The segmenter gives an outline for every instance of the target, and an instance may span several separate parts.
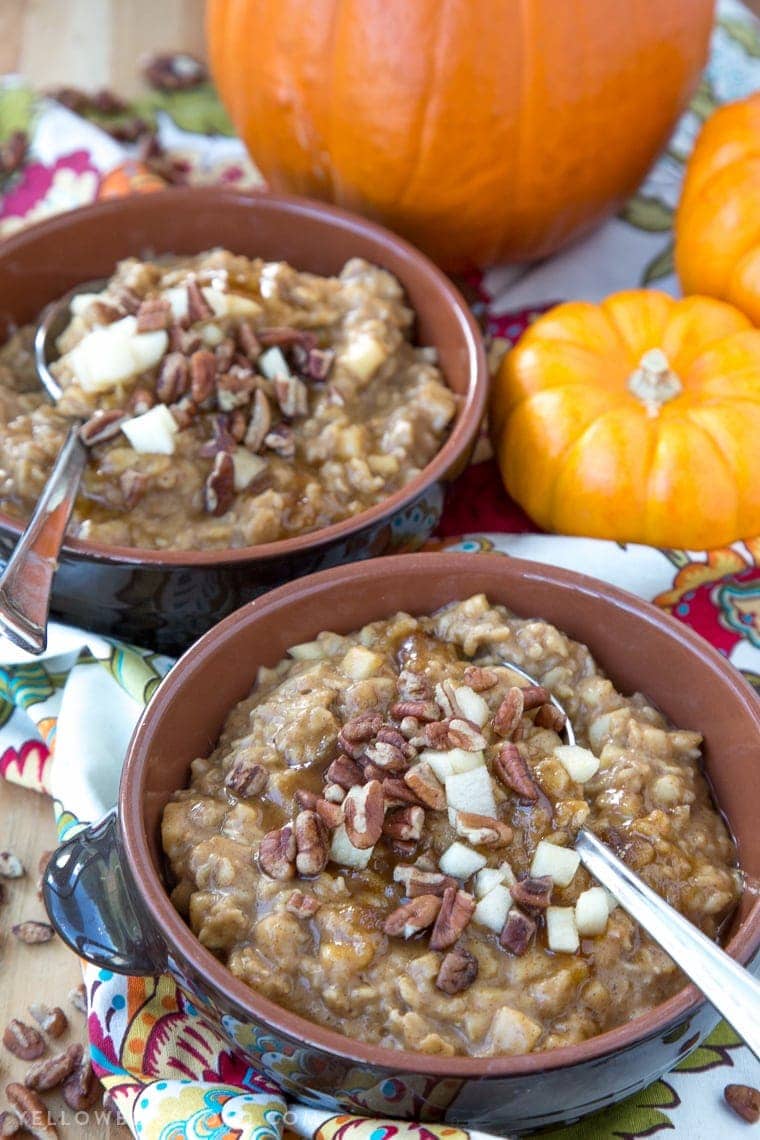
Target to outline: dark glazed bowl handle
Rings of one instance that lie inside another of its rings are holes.
[[[81,957],[94,964],[119,973],[153,977],[166,969],[167,948],[138,898],[129,873],[122,864],[122,856],[118,845],[116,813],[114,809],[98,823],[81,832],[54,852],[43,875],[43,899],[51,921],[64,942]]]

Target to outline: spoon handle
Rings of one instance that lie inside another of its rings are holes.
[[[0,631],[19,647],[33,654],[43,653],[47,643],[47,625],[53,577],[58,565],[58,557],[76,497],[87,457],[87,449],[80,439],[78,423],[71,427],[31,519],[13,551],[0,580]]]
[[[577,837],[576,848],[584,865],[598,881],[616,897],[622,906],[670,956],[746,1043],[756,1057],[760,1060],[760,983],[747,971],[652,890],[591,833],[583,829]]]

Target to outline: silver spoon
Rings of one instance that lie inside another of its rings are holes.
[[[575,848],[586,868],[600,884],[612,893],[618,902],[669,955],[738,1034],[756,1057],[760,1060],[760,982],[650,888],[623,862],[619,859],[589,830],[581,828],[576,838]],[[566,717],[565,734],[570,744],[576,743],[569,717],[560,702],[552,695],[551,701]],[[535,685],[541,683],[512,662],[502,661],[503,665]]]
[[[0,629],[14,644],[33,654],[41,654],[47,646],[47,627],[54,574],[87,459],[87,449],[79,435],[81,421],[74,420],[35,509],[0,578]],[[34,357],[39,380],[54,405],[61,398],[62,390],[49,367],[55,355],[55,341],[70,320],[70,307],[73,296],[85,292],[101,292],[107,279],[80,284],[44,310],[37,325],[34,340]]]

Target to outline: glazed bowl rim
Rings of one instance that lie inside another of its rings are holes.
[[[327,569],[281,586],[241,607],[201,637],[177,662],[157,690],[132,736],[122,776],[118,804],[120,843],[142,901],[169,950],[169,962],[175,949],[202,976],[244,1010],[250,1022],[261,1021],[276,1032],[349,1061],[404,1073],[463,1079],[532,1075],[597,1060],[639,1045],[694,1013],[707,1001],[692,983],[673,996],[625,1024],[576,1044],[519,1056],[475,1057],[429,1055],[368,1044],[321,1026],[260,995],[231,973],[196,937],[173,906],[160,876],[154,869],[142,813],[142,777],[148,757],[152,727],[181,690],[184,677],[204,667],[205,659],[244,624],[254,623],[262,612],[283,607],[296,595],[305,593],[317,599],[325,586],[342,585],[356,590],[361,578],[373,579],[381,572],[390,576],[428,563],[431,573],[450,576],[486,561],[503,570],[504,555],[458,552],[432,552],[382,557]],[[526,559],[516,559],[518,570],[535,581],[567,587],[633,614],[646,625],[665,626],[669,635],[699,657],[704,667],[720,674],[746,708],[760,731],[760,702],[741,672],[701,636],[660,609],[625,590],[584,574]],[[760,947],[760,898],[724,948],[739,962],[746,965]]]
[[[186,202],[235,202],[263,211],[310,219],[360,236],[392,250],[400,259],[404,268],[413,267],[422,277],[426,285],[455,316],[467,355],[468,379],[451,432],[428,464],[407,484],[365,511],[320,529],[264,544],[203,550],[160,550],[70,538],[63,543],[62,554],[93,562],[137,566],[153,569],[195,568],[266,562],[317,549],[353,536],[403,510],[426,489],[445,477],[469,446],[484,414],[488,388],[488,366],[483,340],[471,310],[457,287],[429,258],[409,242],[379,224],[332,205],[291,194],[272,193],[265,189],[238,190],[205,186],[168,188],[145,194],[133,194],[102,200],[58,214],[15,233],[0,243],[0,263],[12,256],[32,239],[47,238],[54,242],[57,233],[92,217],[115,215],[154,202],[180,199]],[[26,524],[0,510],[0,527],[20,537]],[[405,289],[406,284],[398,269],[394,271]]]

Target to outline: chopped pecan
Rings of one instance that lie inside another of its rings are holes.
[[[313,348],[308,351],[308,356],[305,369],[305,374],[312,380],[318,383],[323,382],[327,380],[335,360],[335,353],[331,350],[322,350],[317,348]]]
[[[388,778],[388,772],[376,764],[362,760],[364,780],[365,783],[371,780],[376,780],[382,783]]]
[[[367,712],[353,717],[344,724],[338,735],[338,746],[353,759],[357,759],[364,753],[364,745],[373,739],[383,726],[383,717],[378,713]]]
[[[400,730],[392,726],[384,725],[378,732],[376,736],[376,742],[390,744],[399,749],[407,761],[415,758],[416,754],[416,749],[403,735]]]
[[[402,779],[395,777],[382,778],[382,782],[386,808],[410,805],[423,806],[419,799],[408,785]]]
[[[516,882],[510,886],[510,892],[515,902],[526,909],[537,910],[544,910],[550,905],[553,887],[553,882],[550,876],[540,876],[532,877],[528,876]]]
[[[376,740],[364,747],[364,755],[370,763],[382,769],[384,773],[391,772],[402,772],[408,765],[408,761],[404,751],[397,744]],[[408,743],[401,737],[405,745]]]
[[[16,1136],[23,1126],[21,1121],[15,1112],[4,1110],[0,1112],[0,1137],[7,1138],[7,1137]]]
[[[290,823],[281,828],[267,832],[260,841],[258,856],[258,860],[261,870],[271,878],[279,880],[287,880],[295,877],[297,848],[294,828]]]
[[[327,780],[334,783],[347,790],[356,785],[362,784],[364,780],[362,770],[354,761],[344,754],[340,754],[328,767],[325,774]]]
[[[258,389],[254,394],[251,415],[244,438],[245,446],[254,453],[258,452],[263,445],[265,439],[270,430],[272,421],[271,410],[268,399],[262,390]]]
[[[44,1039],[37,1029],[15,1018],[8,1023],[3,1033],[3,1044],[13,1054],[23,1060],[35,1060],[44,1054],[46,1047]]]
[[[405,840],[397,839],[389,836],[385,838],[388,849],[395,858],[403,860],[412,858],[415,855],[418,841],[414,840]]]
[[[478,960],[463,947],[455,947],[444,956],[434,985],[442,991],[450,995],[457,994],[468,988],[474,981],[478,973]]]
[[[63,1010],[59,1007],[49,1007],[42,1003],[32,1003],[29,1007],[29,1011],[42,1030],[54,1039],[60,1037],[68,1027],[68,1020]]]
[[[229,423],[227,415],[215,415],[212,420],[213,436],[200,447],[200,455],[205,458],[214,458],[220,451],[232,452],[235,447],[235,440],[229,430]]]
[[[80,438],[86,446],[91,447],[114,438],[119,434],[122,424],[126,418],[125,412],[120,409],[111,409],[109,410],[98,410],[82,425],[79,431]]]
[[[59,1135],[57,1128],[51,1119],[48,1108],[38,1093],[17,1082],[13,1082],[6,1086],[6,1096],[20,1118],[27,1131],[38,1140],[52,1140]]]
[[[16,879],[22,877],[25,873],[25,869],[21,860],[13,853],[9,851],[2,851],[0,854],[0,876],[9,879]]]
[[[272,327],[259,330],[257,335],[261,344],[266,347],[276,346],[281,347],[286,347],[294,345],[301,345],[308,350],[316,346],[316,336],[312,332],[287,326],[272,326]]]
[[[457,716],[461,713],[456,701],[455,686],[451,680],[447,679],[435,685],[435,698],[446,718]]]
[[[265,446],[278,454],[283,458],[289,459],[294,457],[295,453],[295,436],[292,429],[288,425],[281,423],[272,428],[265,437],[264,442]]]
[[[217,370],[215,355],[207,349],[200,349],[192,353],[189,362],[190,386],[190,393],[195,403],[201,405],[211,397],[215,389],[216,375]]]
[[[313,809],[326,826],[332,830],[338,827],[343,821],[344,814],[342,804],[331,802],[325,799],[321,799],[317,798]]]
[[[550,702],[551,695],[547,689],[542,686],[536,685],[528,685],[521,688],[524,711],[528,711],[538,707],[543,704]]]
[[[337,783],[329,782],[324,785],[323,792],[323,798],[327,801],[339,805],[343,803],[346,795],[346,789]]]
[[[119,475],[119,484],[125,507],[130,510],[140,501],[148,489],[149,481],[146,475],[128,467]]]
[[[406,866],[402,864],[397,864],[393,873],[394,880],[403,883],[405,894],[410,898],[414,898],[424,894],[443,895],[446,889],[451,888],[456,890],[458,885],[455,879],[438,871],[428,871],[421,869],[419,865]]]
[[[420,730],[420,721],[413,717],[407,716],[402,718],[399,724],[399,730],[404,737],[410,741],[419,736]]]
[[[44,1092],[58,1087],[76,1068],[81,1063],[83,1052],[82,1044],[72,1044],[66,1049],[48,1058],[43,1059],[28,1069],[24,1077],[24,1083],[26,1087],[39,1092]]]
[[[238,325],[237,332],[237,337],[238,343],[243,352],[251,361],[255,361],[261,353],[261,344],[252,325],[247,320],[241,320]]]
[[[433,696],[433,687],[426,675],[405,668],[400,671],[397,680],[397,687],[400,699],[405,700],[430,700]]]
[[[294,826],[297,853],[296,860],[296,868],[299,875],[312,876],[321,873],[327,865],[329,854],[329,849],[326,826],[318,814],[309,810],[303,810],[295,817]]]
[[[512,907],[509,911],[503,928],[499,937],[499,942],[502,947],[517,956],[522,956],[527,950],[536,932],[537,924],[535,920],[522,912],[516,907]]]
[[[12,932],[17,939],[22,942],[29,945],[48,942],[54,937],[55,932],[53,927],[47,923],[35,920],[27,920],[12,926]]]
[[[156,401],[154,394],[149,389],[142,387],[138,387],[133,390],[128,399],[128,409],[132,415],[141,415],[151,409],[155,405]]]
[[[390,715],[402,721],[405,717],[413,717],[420,721],[432,722],[439,720],[441,714],[438,704],[431,700],[405,700],[394,703],[390,709]]]
[[[242,408],[235,408],[228,416],[229,432],[237,443],[242,442],[245,436],[248,424],[246,413]]]
[[[487,741],[477,724],[462,717],[453,717],[448,722],[448,733],[451,747],[458,747],[468,751],[479,751],[486,747]]]
[[[513,685],[507,692],[500,704],[494,716],[492,724],[495,733],[502,737],[508,737],[512,735],[520,723],[524,712],[524,700],[522,688]]]
[[[498,681],[498,674],[493,670],[488,668],[475,665],[469,665],[465,668],[463,677],[464,683],[477,692],[487,691],[495,686]]]
[[[130,315],[135,315],[142,303],[142,298],[131,288],[122,284],[109,287],[109,292],[114,302],[123,313]]]
[[[300,918],[308,918],[313,916],[321,906],[320,901],[311,895],[305,895],[301,890],[296,890],[290,894],[285,905],[286,910]]]
[[[65,1103],[75,1111],[81,1111],[92,1107],[100,1097],[101,1086],[94,1074],[89,1061],[84,1061],[66,1080],[62,1087],[62,1093]]]
[[[294,794],[294,799],[301,809],[316,810],[316,805],[319,799],[318,794],[310,790],[302,789],[297,789]]]
[[[295,376],[283,377],[278,376],[274,382],[275,395],[283,415],[289,419],[306,415],[308,411],[308,390],[305,384]]]
[[[407,939],[431,926],[440,912],[442,904],[441,898],[432,894],[423,894],[414,899],[402,904],[391,913],[386,919],[383,928],[385,934],[392,936],[402,936]]]
[[[760,1118],[760,1090],[752,1086],[740,1084],[727,1084],[724,1090],[724,1097],[728,1105],[741,1117],[749,1123],[756,1123]]]
[[[235,498],[234,483],[234,466],[231,456],[226,451],[219,451],[215,457],[212,469],[205,482],[203,491],[204,507],[207,513],[217,517],[224,515],[230,508]]]
[[[190,279],[187,283],[186,288],[188,308],[188,318],[190,323],[207,320],[213,316],[213,311],[202,292],[196,280]]]
[[[424,725],[421,734],[422,742],[433,749],[440,750],[445,750],[453,747],[449,738],[449,729],[447,720],[442,720],[429,723]]]
[[[442,811],[446,809],[447,802],[444,788],[438,780],[429,765],[424,762],[420,762],[404,773],[403,780],[424,805],[434,810]]]
[[[152,54],[141,62],[141,71],[148,84],[155,89],[164,92],[169,92],[194,88],[207,81],[208,75],[205,64],[194,56],[184,52],[160,52]]]
[[[343,803],[345,829],[350,842],[359,849],[370,849],[381,836],[384,818],[384,798],[382,784],[376,780],[370,780],[366,785],[352,788],[347,794]]]
[[[226,787],[237,796],[241,798],[249,798],[260,795],[266,789],[269,779],[269,774],[266,768],[256,763],[250,764],[244,760],[239,760],[228,771],[224,782]]]
[[[216,386],[216,397],[219,408],[225,412],[231,412],[239,408],[246,407],[250,402],[252,394],[256,388],[257,382],[251,370],[246,371],[234,364],[230,369],[221,375],[217,375]]]
[[[81,983],[69,991],[68,998],[72,1005],[80,1012],[86,1015],[88,1011],[87,1000],[87,993],[85,984]]]
[[[392,810],[385,817],[382,828],[383,834],[399,840],[420,840],[425,820],[425,813],[422,807],[411,805],[410,806]]]
[[[538,785],[533,778],[527,763],[514,743],[510,742],[502,745],[494,760],[493,767],[494,773],[505,786],[515,792],[520,799],[533,803],[537,801],[540,793]]]
[[[156,395],[163,404],[174,404],[188,389],[188,362],[185,356],[179,352],[175,351],[167,354],[162,363],[156,383]]]
[[[91,303],[88,307],[88,316],[94,319],[96,323],[103,325],[111,324],[120,319],[121,314],[117,308],[103,301],[97,300]]]
[[[441,907],[430,938],[430,949],[438,951],[447,949],[454,944],[461,935],[468,924],[475,909],[476,901],[474,897],[465,891],[451,887],[447,887],[444,892]]]
[[[142,301],[137,312],[137,332],[142,333],[167,329],[174,319],[170,302],[163,298],[153,298]]]
[[[539,706],[534,719],[534,723],[539,727],[551,730],[559,734],[564,730],[566,722],[566,716],[564,712],[551,703],[546,703]]]
[[[473,845],[490,846],[503,846],[509,844],[513,837],[513,829],[505,823],[492,817],[475,813],[456,811],[456,832]]]
[[[218,373],[226,372],[230,367],[236,354],[236,348],[235,343],[231,337],[226,337],[214,348],[214,355],[216,364],[216,368]]]
[[[181,324],[172,324],[168,330],[170,350],[179,352],[188,357],[195,351],[203,346],[203,341],[197,330],[183,328]]]

